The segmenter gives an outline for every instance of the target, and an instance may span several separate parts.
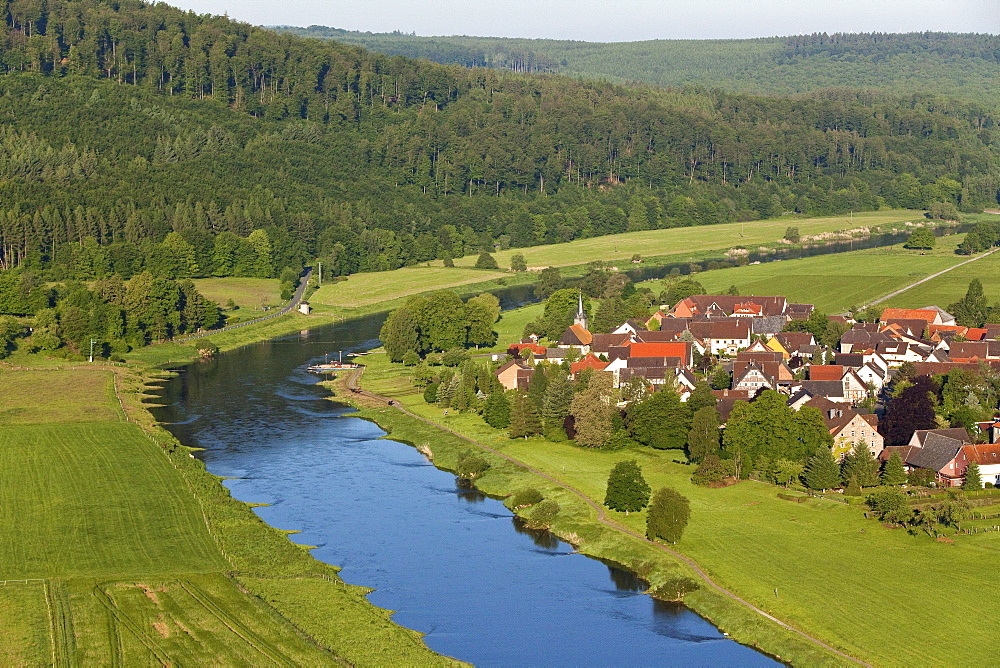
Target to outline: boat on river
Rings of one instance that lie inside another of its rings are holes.
[[[318,364],[307,367],[308,371],[319,373],[335,372],[343,370],[348,370],[360,368],[360,364],[345,362],[331,362],[329,363]]]

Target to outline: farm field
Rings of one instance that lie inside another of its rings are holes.
[[[724,293],[734,284],[741,295],[783,295],[793,302],[812,303],[820,310],[829,313],[839,313],[853,307],[861,306],[927,276],[970,259],[955,254],[953,241],[961,238],[955,234],[938,248],[921,255],[919,251],[904,249],[902,245],[735,267],[701,272],[692,277],[704,286],[708,294]],[[982,271],[992,257],[955,271]],[[666,280],[643,282],[657,294],[666,286]],[[948,280],[953,274],[949,273],[932,282]],[[935,302],[925,300],[916,306],[925,306]],[[964,295],[967,278],[961,288]]]
[[[402,268],[387,272],[374,272],[353,274],[343,281],[326,283],[310,297],[310,302],[341,307],[360,307],[434,290],[458,288],[466,285],[512,276],[505,273],[471,268],[417,267]]]
[[[910,289],[887,301],[885,305],[903,308],[918,308],[932,303],[944,308],[964,297],[971,279],[978,278],[982,283],[989,304],[996,304],[1000,298],[1000,253],[994,253],[989,256]],[[967,259],[963,256],[955,256]]]
[[[0,369],[0,470],[0,648],[0,665],[330,665],[338,663],[385,664],[391,657],[410,664],[448,663],[422,645],[420,635],[391,623],[388,612],[368,604],[363,588],[346,585],[335,578],[336,569],[318,562],[229,496],[227,491],[182,449],[172,453],[173,443],[125,419],[114,390],[111,369],[16,370]],[[135,412],[135,396],[126,394],[124,409]],[[254,573],[246,582],[238,582],[232,572]]]
[[[684,261],[688,254],[704,251],[728,249],[735,246],[751,247],[780,240],[789,226],[797,227],[803,236],[886,224],[925,220],[922,211],[906,210],[894,210],[812,218],[788,216],[749,222],[674,228],[626,233],[575,240],[565,243],[504,250],[493,254],[501,268],[510,267],[510,257],[516,254],[523,254],[529,267],[562,266],[579,265],[598,260],[628,264],[633,254],[638,253],[645,257],[676,255],[678,261]],[[473,267],[477,259],[477,254],[454,259],[456,267]]]
[[[217,303],[220,307],[225,308],[230,299],[242,309],[259,309],[263,306],[275,306],[281,304],[279,284],[278,279],[244,278],[225,277],[227,278],[209,278],[193,279],[196,288],[205,297]]]
[[[990,593],[981,586],[981,565],[1000,558],[1000,532],[955,537],[951,544],[888,529],[864,517],[862,508],[819,498],[800,505],[777,498],[778,488],[749,480],[724,489],[704,489],[690,483],[691,467],[672,460],[685,458],[681,451],[657,451],[645,448],[615,451],[584,450],[565,443],[554,443],[538,438],[512,440],[485,425],[478,416],[452,412],[446,417],[440,408],[425,404],[411,386],[402,367],[390,367],[384,356],[372,356],[361,386],[392,397],[417,414],[473,438],[569,484],[599,501],[604,495],[608,473],[617,461],[637,458],[652,489],[670,485],[691,499],[691,524],[676,548],[708,571],[713,578],[757,606],[847,652],[878,665],[976,665],[990,660],[992,629],[986,624],[970,624],[990,602]],[[505,469],[492,480],[489,471],[478,485],[497,494],[525,481],[511,482]],[[645,513],[610,513],[616,519],[641,533],[645,528]],[[942,607],[937,583],[948,582],[949,604]],[[566,517],[567,526],[575,528],[582,518]],[[439,447],[432,435],[424,438],[437,453]],[[613,545],[607,557],[616,558]]]

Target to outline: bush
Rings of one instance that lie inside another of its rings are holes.
[[[927,487],[935,480],[935,472],[929,469],[918,469],[920,468],[911,470],[907,475],[908,484],[912,486]]]
[[[526,488],[517,491],[507,499],[507,506],[515,510],[535,505],[541,502],[543,499],[541,492],[534,488]]]
[[[798,503],[803,503],[809,501],[810,497],[801,495],[788,494],[784,493],[778,493],[777,497],[784,500],[791,501]]]
[[[736,474],[734,461],[730,460],[721,460],[718,456],[714,455],[707,455],[695,471],[692,477],[692,482],[698,485],[705,486],[711,486],[720,484],[727,478],[734,478]]]
[[[414,351],[407,351],[402,357],[402,364],[405,366],[414,366],[420,363],[420,355]]]
[[[673,601],[681,601],[685,595],[693,592],[699,589],[699,583],[691,578],[683,577],[676,577],[668,580],[653,589],[650,593],[652,597],[660,600]]]
[[[553,521],[560,511],[560,505],[554,500],[550,499],[546,499],[537,504],[527,518],[527,522],[531,528],[544,529],[551,527]]]
[[[462,363],[470,358],[470,354],[465,350],[461,348],[454,348],[444,352],[441,356],[441,361],[445,366],[454,367],[461,365]]]
[[[431,404],[436,403],[437,399],[438,391],[440,385],[436,382],[431,382],[425,389],[423,393],[424,402]]]
[[[474,268],[496,270],[500,268],[495,258],[491,254],[484,252],[479,255]]]
[[[461,478],[472,479],[483,474],[490,466],[487,460],[478,454],[470,452],[466,452],[459,456],[456,468],[456,471]]]
[[[511,258],[511,269],[516,272],[523,272],[527,270],[526,260],[523,254],[514,254]]]

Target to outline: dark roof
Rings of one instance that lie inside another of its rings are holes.
[[[812,353],[815,349],[814,338],[812,334],[807,332],[780,332],[775,335],[776,340],[789,352]]]
[[[621,334],[594,334],[591,347],[594,352],[601,353],[607,353],[612,346],[619,346],[630,339],[630,334],[625,333]]]
[[[635,336],[640,342],[653,343],[672,342],[677,340],[678,332],[664,330],[654,331],[638,331]],[[685,331],[682,328],[680,332]]]
[[[898,325],[904,330],[912,336],[920,338],[927,328],[928,322],[922,319],[891,318],[882,322],[887,325]]]
[[[787,322],[787,318],[781,314],[776,316],[767,316],[756,318],[752,318],[751,323],[752,329],[752,333],[757,334],[773,334],[781,331]]]
[[[916,430],[914,434],[921,445],[925,445],[928,439],[933,439],[946,438],[966,443],[971,443],[971,439],[969,434],[965,428],[949,428],[945,429],[921,430]]]
[[[712,323],[709,338],[718,339],[745,339],[749,337],[749,325],[745,322],[720,321]]]
[[[846,367],[861,368],[865,363],[863,354],[851,353],[839,353],[835,355],[835,364]]]
[[[697,295],[687,298],[693,303],[699,312],[706,313],[711,310],[718,309],[730,315],[737,305],[752,303],[763,307],[763,315],[779,315],[785,313],[786,303],[786,298],[782,296],[744,296],[722,295]]]
[[[964,342],[955,342],[950,345],[949,354],[952,358],[972,358],[977,357],[984,360],[990,357],[1000,357],[1000,341],[966,341]]]
[[[922,447],[911,450],[905,462],[911,466],[939,471],[955,458],[963,446],[963,441],[934,434],[929,434]]]
[[[842,381],[802,381],[802,388],[814,396],[833,397],[843,397],[844,390]]]
[[[681,366],[681,362],[680,358],[672,357],[629,357],[626,362],[627,368],[632,368],[657,367],[662,368],[666,367],[673,368],[677,368]]]
[[[660,323],[660,332],[670,332],[679,334],[687,329],[691,320],[688,318],[682,318],[664,317]]]

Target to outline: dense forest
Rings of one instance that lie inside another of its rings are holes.
[[[382,53],[470,67],[490,67],[525,72],[546,72],[621,83],[640,82],[661,86],[695,85],[729,91],[786,95],[833,87],[866,87],[896,94],[919,92],[960,97],[996,105],[1000,102],[1000,92],[994,84],[1000,71],[1000,36],[983,34],[925,33],[895,34],[821,34],[738,40],[658,40],[615,43],[459,36],[433,37],[401,33],[367,33],[316,26],[298,28],[281,26],[277,30],[305,36],[336,40]]]
[[[27,272],[31,281],[133,276],[144,271],[167,280],[196,276],[290,276],[319,256],[334,274],[386,269],[500,247],[527,246],[631,230],[761,218],[789,211],[821,214],[890,207],[922,208],[941,201],[967,211],[997,204],[1000,174],[996,115],[979,103],[916,95],[896,97],[841,89],[788,98],[586,82],[571,78],[442,65],[367,52],[357,47],[281,34],[231,21],[133,0],[4,0],[0,48],[0,270]]]

